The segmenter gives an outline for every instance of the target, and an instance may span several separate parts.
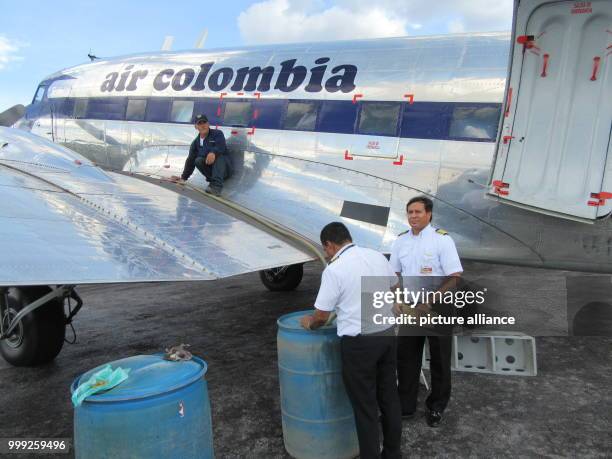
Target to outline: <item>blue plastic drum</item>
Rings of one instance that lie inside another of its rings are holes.
[[[120,367],[130,369],[129,378],[110,390],[89,397],[74,411],[74,439],[75,455],[77,459],[158,458],[162,459],[214,458],[210,406],[206,381],[204,376],[208,367],[204,361],[196,357],[188,361],[175,362],[164,360],[162,354],[135,356],[111,362],[113,368]],[[71,387],[73,393],[80,381],[86,381],[105,364],[86,373],[74,381]]]
[[[311,309],[282,316],[277,322],[279,327],[277,338],[283,436],[286,450],[292,456],[299,459],[332,459],[353,458],[359,454],[359,450],[353,412],[342,380],[341,367],[340,344],[335,325],[326,326],[314,331],[304,330],[298,322],[302,316],[313,313]]]

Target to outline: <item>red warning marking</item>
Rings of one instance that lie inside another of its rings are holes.
[[[217,108],[216,114],[217,116],[221,116],[221,114],[222,108],[220,103]]]
[[[525,35],[521,35],[517,37],[517,43],[520,44],[524,45],[533,40],[533,36]]]
[[[508,135],[507,136],[503,136],[502,139],[504,144],[508,144],[509,141],[514,138],[514,136]]]
[[[401,165],[403,164],[404,156],[402,155],[400,155],[400,157],[398,161],[394,161],[393,164],[394,165],[402,166]]]
[[[414,94],[404,94],[404,96],[402,97],[408,98],[408,102],[411,106],[414,102]]]
[[[592,4],[589,0],[585,2],[574,2],[573,6],[571,10],[571,14],[588,14],[592,13]]]
[[[511,105],[512,99],[512,87],[510,87],[508,91],[506,103],[506,106],[505,117],[508,117],[510,112]]]
[[[345,150],[344,157],[345,160],[351,160],[355,159],[353,157],[349,155],[349,151],[347,150]]]
[[[236,130],[232,130],[231,133],[233,135],[237,135],[238,133],[238,131]]]
[[[597,56],[593,58],[593,70],[592,75],[590,79],[591,81],[595,81],[597,78],[596,76],[598,71],[601,59],[599,56]]]
[[[244,92],[238,92],[237,95],[244,95]]]
[[[254,94],[258,100],[259,98],[260,100],[261,94],[261,92],[255,92]]]
[[[254,135],[255,131],[255,127],[252,127],[250,131],[246,133],[248,134],[246,135]]]
[[[494,187],[494,192],[499,195],[505,196],[509,195],[509,191],[507,190],[503,190],[503,188],[508,188],[510,185],[507,183],[500,180],[495,180],[491,183]]]
[[[220,95],[220,99],[221,101],[226,94],[227,96],[227,93],[222,92]]]
[[[353,96],[352,103],[356,105],[358,97],[359,98],[362,98],[363,96],[363,94],[356,94]]]
[[[543,57],[543,66],[542,71],[540,76],[542,77],[546,77],[547,76],[547,72],[546,74],[549,58],[549,54],[544,54]]]
[[[608,192],[601,192],[599,193],[591,193],[591,198],[594,198],[598,200],[596,201],[588,201],[587,205],[592,206],[601,206],[606,204],[606,200],[612,199],[612,193]]]

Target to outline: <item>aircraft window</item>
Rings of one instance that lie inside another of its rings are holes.
[[[175,100],[172,104],[170,119],[171,122],[191,123],[193,111],[194,106],[194,102],[186,100]]]
[[[126,113],[126,120],[131,121],[143,121],[145,118],[146,109],[147,101],[144,99],[130,99],[128,101]]]
[[[488,140],[495,140],[497,135],[497,131],[500,114],[500,106],[482,106],[480,107],[458,107],[454,108],[450,127],[449,137],[452,138]]]
[[[88,101],[88,99],[84,98],[75,99],[73,117],[76,119],[84,119],[86,116]]]
[[[446,138],[448,130],[448,113],[447,104],[436,102],[419,102],[412,104],[405,104],[402,118],[401,137],[407,138],[436,139]]]
[[[208,119],[211,126],[214,126],[223,124],[221,118],[218,114],[219,106],[220,102],[218,97],[214,99],[210,98],[204,98],[196,100],[194,112],[195,115],[201,114],[206,115]],[[195,119],[195,116],[192,119],[192,123]]]
[[[359,134],[396,136],[400,109],[400,103],[362,103],[359,125]]]
[[[342,101],[331,100],[323,102],[320,110],[318,120],[318,130],[322,132],[340,133],[353,134],[354,132],[358,104],[354,104],[350,101]]]
[[[152,98],[148,100],[146,115],[145,120],[152,122],[167,122],[169,113],[170,105],[170,100],[164,99],[160,99]]]
[[[60,115],[67,117],[72,115],[74,112],[74,99],[70,99],[66,98],[61,101],[61,102],[57,107],[57,114]]]
[[[36,103],[41,102],[45,93],[47,86],[43,85],[40,85],[37,90],[36,92],[33,100],[32,103]]]
[[[284,121],[284,129],[297,130],[308,130],[310,131],[315,129],[315,125],[317,113],[317,107],[315,103],[289,102],[287,109],[287,114]]]
[[[223,124],[227,126],[248,126],[249,122],[251,119],[251,103],[248,102],[229,101],[225,103],[225,108]]]
[[[122,97],[109,97],[105,98],[90,98],[87,107],[87,113],[86,117],[89,119],[116,120],[123,120],[126,106],[126,99]]]

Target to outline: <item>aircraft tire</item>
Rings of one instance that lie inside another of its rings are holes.
[[[9,338],[0,341],[0,352],[7,362],[15,366],[32,366],[44,364],[53,360],[60,352],[64,344],[66,319],[64,313],[63,303],[61,299],[55,298],[39,308],[26,315],[21,321]],[[10,288],[9,293],[8,309],[3,319],[5,328],[10,318],[14,317],[21,309],[50,291],[48,287]]]
[[[295,264],[287,267],[283,271],[282,267],[265,270],[260,271],[260,278],[265,287],[272,291],[290,291],[295,289],[300,283],[303,277],[303,264]]]

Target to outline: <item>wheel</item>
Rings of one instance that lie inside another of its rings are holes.
[[[294,290],[300,283],[303,277],[303,264],[297,264],[260,271],[260,278],[265,287],[272,291],[287,291]]]
[[[55,298],[39,308],[26,315],[15,328],[9,337],[0,341],[0,352],[7,362],[15,366],[33,366],[50,362],[58,355],[64,345],[66,319],[64,313],[63,303],[61,299]],[[3,323],[5,329],[21,309],[50,291],[48,287],[9,288],[8,309],[4,312]]]

